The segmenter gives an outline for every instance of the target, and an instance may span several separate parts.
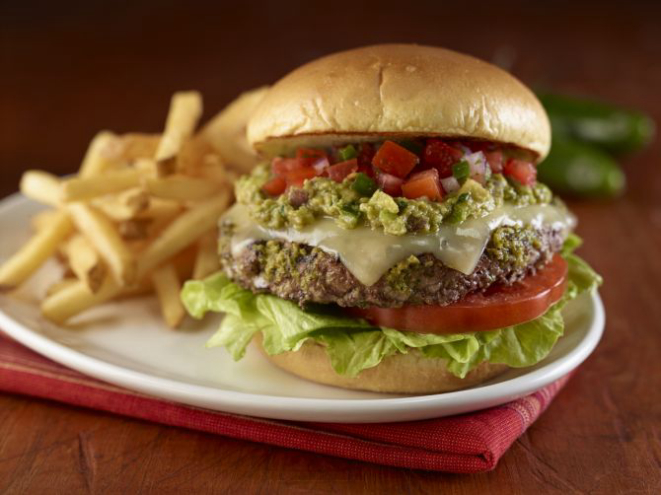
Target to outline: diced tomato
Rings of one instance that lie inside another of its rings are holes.
[[[282,177],[274,177],[262,186],[262,190],[268,194],[273,196],[277,196],[281,194],[286,190],[287,184],[286,180]]]
[[[298,160],[301,167],[307,167],[312,166],[316,162],[321,159],[328,158],[326,152],[322,150],[305,148],[300,148],[297,150],[296,159]]]
[[[375,153],[374,148],[371,144],[367,143],[361,143],[359,149],[358,158],[357,156],[358,164],[358,171],[367,175],[371,178],[374,178],[376,174],[374,168],[372,164],[372,160]]]
[[[439,139],[433,138],[427,140],[423,153],[423,164],[437,169],[441,178],[447,177],[452,175],[452,165],[460,161],[463,156],[463,152],[459,149],[446,143]]]
[[[301,168],[300,164],[298,160],[294,158],[289,158],[275,157],[272,161],[271,165],[272,173],[276,176],[284,176],[290,172]]]
[[[358,157],[357,158],[359,167],[368,166],[371,168],[372,160],[375,154],[374,148],[372,144],[368,143],[361,143],[359,149]]]
[[[492,172],[495,173],[501,173],[503,169],[503,156],[502,151],[485,151],[484,154],[486,158]]]
[[[376,180],[378,187],[386,193],[392,196],[400,196],[402,191],[401,189],[404,182],[404,180],[400,178],[393,175],[381,172],[376,175]]]
[[[515,159],[509,159],[505,164],[503,170],[503,174],[513,178],[523,185],[531,185],[535,183],[536,179],[537,171],[535,167],[531,162]]]
[[[327,170],[328,177],[337,182],[341,182],[350,174],[358,171],[358,163],[356,158],[350,160],[344,161],[330,166]]]
[[[490,142],[486,141],[474,141],[468,141],[463,144],[473,152],[481,151],[485,153],[494,149],[494,144]]]
[[[567,263],[561,256],[555,255],[551,262],[542,269],[509,286],[493,286],[483,293],[472,293],[456,303],[445,306],[433,305],[413,305],[400,308],[389,308],[369,307],[364,309],[356,308],[346,309],[353,316],[364,318],[375,325],[405,331],[440,334],[484,331],[507,327],[535,319],[545,313],[549,307],[560,299],[565,292],[567,276]]]
[[[377,168],[382,171],[400,178],[406,177],[417,164],[419,160],[418,156],[399,145],[391,141],[385,141],[374,156],[371,163]]]
[[[302,187],[306,179],[311,179],[318,176],[317,171],[311,167],[301,168],[288,172],[285,176],[287,187]]]
[[[434,168],[432,168],[412,175],[401,187],[403,195],[407,198],[413,199],[425,197],[433,201],[439,201],[442,197],[442,189],[440,185],[440,180],[438,171]]]

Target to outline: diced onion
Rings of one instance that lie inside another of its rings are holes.
[[[460,185],[458,181],[455,177],[451,176],[450,177],[444,178],[440,180],[444,190],[447,192],[445,193],[451,193],[456,191],[460,189]]]
[[[463,156],[465,160],[468,162],[470,167],[470,178],[471,178],[479,182],[484,183],[485,178],[488,164],[485,156],[483,152],[480,151]]]

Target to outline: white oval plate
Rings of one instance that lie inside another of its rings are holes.
[[[387,422],[417,420],[463,413],[502,404],[536,391],[570,372],[588,357],[601,338],[605,320],[604,310],[598,294],[585,295],[568,305],[565,314],[567,324],[566,333],[547,358],[537,365],[526,369],[513,369],[488,382],[466,390],[442,394],[418,396],[400,396],[351,391],[312,383],[293,376],[273,366],[254,349],[250,349],[242,361],[235,363],[224,349],[206,349],[204,345],[220,323],[218,317],[198,322],[190,320],[178,331],[169,330],[161,321],[157,301],[152,297],[127,300],[95,308],[76,318],[66,327],[57,326],[42,318],[39,311],[39,302],[50,282],[58,279],[60,269],[55,262],[49,262],[24,286],[10,294],[0,294],[0,328],[16,340],[44,356],[87,375],[130,389],[169,400],[225,412],[288,420],[335,422]],[[42,207],[16,194],[0,202],[0,262],[12,254],[29,236],[29,218]]]

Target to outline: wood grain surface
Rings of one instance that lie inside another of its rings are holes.
[[[314,2],[256,4],[252,2],[89,2],[75,10],[60,2],[1,2],[0,14],[0,197],[14,192],[23,169],[41,168],[61,174],[75,171],[91,136],[99,129],[157,131],[162,127],[170,94],[177,89],[201,89],[209,117],[242,90],[273,81],[293,67],[327,52],[375,42],[406,41],[446,46],[504,64],[529,85],[588,94],[645,110],[661,123],[661,9],[658,2],[626,2],[626,6],[603,3],[505,1],[487,4],[427,2],[332,3],[321,7]],[[18,396],[0,395],[0,493],[176,493],[199,492],[275,493],[661,493],[661,199],[660,146],[658,139],[651,149],[624,161],[629,182],[628,193],[618,201],[595,203],[570,202],[580,221],[578,231],[587,241],[581,252],[607,280],[601,292],[607,311],[607,329],[601,345],[536,424],[512,448],[495,471],[483,475],[461,476],[388,468],[200,434]]]

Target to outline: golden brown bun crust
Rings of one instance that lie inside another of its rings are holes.
[[[453,391],[473,386],[486,381],[502,373],[509,368],[505,365],[497,365],[484,363],[468,373],[464,379],[457,378],[447,370],[443,360],[426,358],[416,351],[412,351],[407,354],[395,354],[384,359],[378,366],[363,371],[355,378],[339,375],[334,371],[324,348],[320,345],[308,341],[297,351],[270,356],[263,351],[261,344],[261,334],[258,335],[257,341],[262,354],[279,367],[291,373],[308,380],[337,387],[385,393],[427,394]]]
[[[495,66],[472,57],[442,48],[402,44],[371,46],[337,53],[313,61],[295,70],[276,83],[258,106],[248,125],[248,141],[267,156],[285,153],[298,146],[328,145],[330,134],[340,134],[335,141],[364,140],[375,134],[387,134],[395,136],[426,135],[475,138],[510,144],[532,151],[540,159],[546,156],[550,148],[551,134],[548,118],[541,104],[530,90],[510,74]]]

